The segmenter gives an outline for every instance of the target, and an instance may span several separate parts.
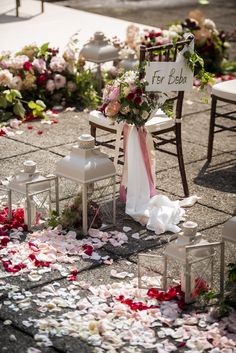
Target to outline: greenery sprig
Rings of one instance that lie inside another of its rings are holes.
[[[201,82],[201,88],[203,88],[208,84],[213,82],[213,79],[214,75],[210,73],[205,70],[204,60],[194,51],[186,50],[183,55],[186,60],[188,65],[194,74],[196,78],[200,80]]]

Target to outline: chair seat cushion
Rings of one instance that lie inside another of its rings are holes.
[[[169,117],[160,109],[158,109],[155,114],[151,119],[146,122],[145,126],[150,133],[152,133],[160,131],[174,126],[175,124],[175,120]]]
[[[145,126],[150,133],[152,133],[160,131],[174,126],[175,124],[175,120],[169,117],[160,109],[158,109],[152,118],[146,122]],[[92,122],[97,125],[101,126],[101,130],[103,126],[104,127],[112,129],[117,130],[117,126],[112,119],[106,117],[99,111],[94,110],[90,112],[89,118],[89,122]]]
[[[105,117],[103,113],[99,111],[95,110],[94,110],[90,112],[89,117],[89,122],[95,123],[97,125],[101,126],[101,128],[102,130],[102,127],[105,127],[116,130],[117,128],[115,121],[107,117]]]
[[[230,81],[226,81],[215,84],[212,88],[212,94],[216,96],[217,97],[230,100],[236,102],[236,80],[228,80]]]

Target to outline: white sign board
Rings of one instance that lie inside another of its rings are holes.
[[[185,60],[174,62],[148,62],[145,69],[146,73],[146,79],[148,83],[146,87],[146,91],[157,91],[161,92],[182,91],[188,91],[192,90],[193,84],[193,73],[191,69],[187,65]]]

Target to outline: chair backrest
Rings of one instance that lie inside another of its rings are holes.
[[[145,71],[143,68],[144,63],[147,61],[171,62],[175,62],[178,54],[184,47],[190,45],[194,38],[191,34],[187,39],[168,44],[149,47],[142,45],[140,47],[140,54],[139,65],[140,79],[145,76]],[[176,101],[175,114],[175,119],[181,119],[182,115],[182,107],[184,95],[184,91],[180,91],[172,97],[167,99],[170,101]]]

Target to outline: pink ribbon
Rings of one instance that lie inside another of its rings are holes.
[[[145,128],[143,127],[142,127],[138,130],[140,145],[145,165],[149,183],[150,193],[150,197],[152,197],[156,195],[156,192],[154,184],[150,161],[149,155],[147,147],[147,132]]]

